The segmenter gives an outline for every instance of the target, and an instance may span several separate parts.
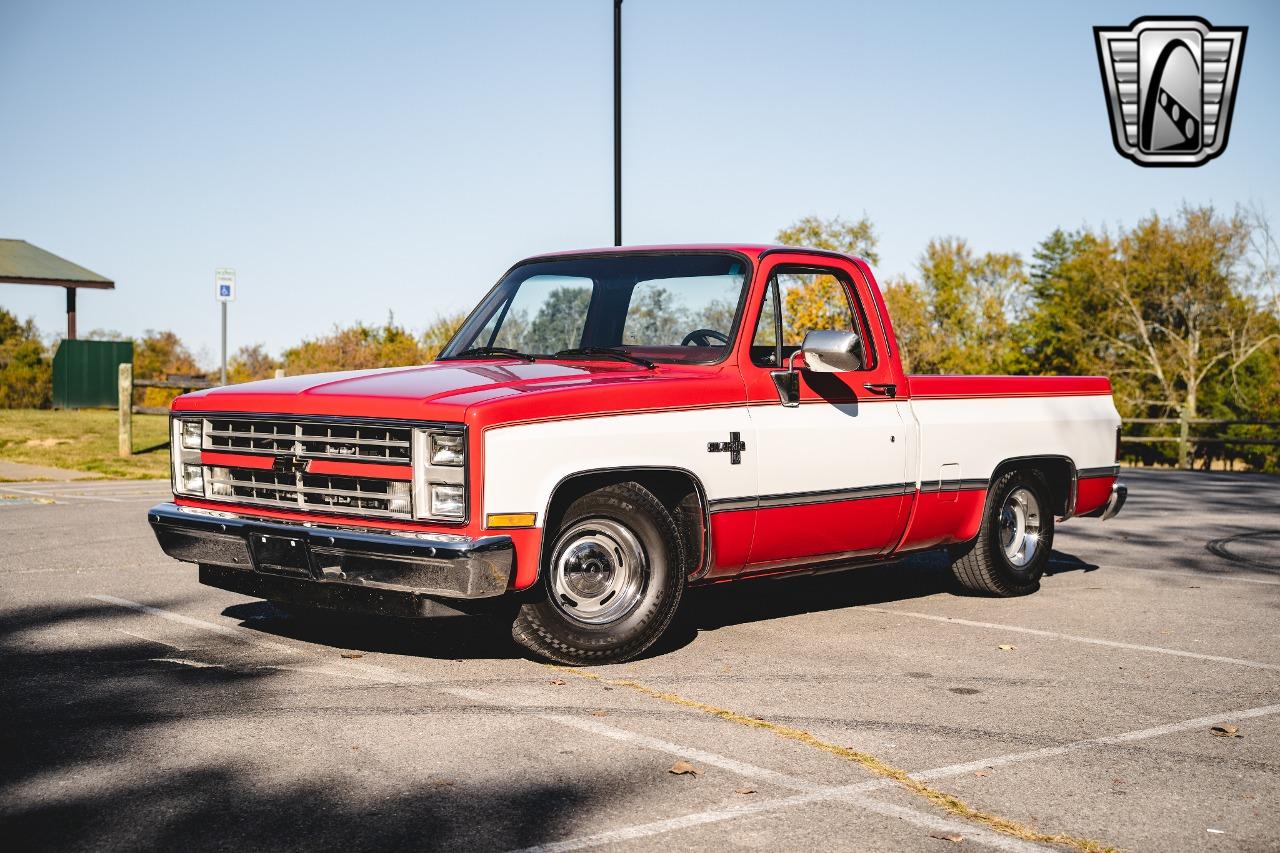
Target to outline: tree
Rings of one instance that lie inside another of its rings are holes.
[[[884,290],[901,350],[913,371],[947,373],[998,373],[1014,371],[1019,365],[1019,325],[1026,309],[1026,273],[1021,258],[1017,254],[998,253],[974,254],[964,239],[952,237],[931,240],[918,262],[919,280],[898,279]]]
[[[188,347],[171,331],[147,330],[142,337],[134,342],[133,376],[137,379],[163,379],[176,376],[204,376]],[[176,389],[146,388],[140,404],[146,406],[166,407],[182,392]]]
[[[281,367],[280,361],[270,355],[261,343],[243,346],[232,355],[228,362],[228,382],[234,384],[270,378],[274,376],[276,370]]]
[[[20,322],[16,316],[0,307],[0,408],[46,408],[51,405],[51,387],[52,363],[47,349],[41,340],[33,321]]]
[[[434,360],[456,333],[466,318],[466,313],[461,312],[447,315],[437,315],[436,319],[427,327],[422,336],[422,345],[423,353],[427,360]]]
[[[329,335],[307,340],[283,352],[285,370],[290,374],[301,374],[423,364],[430,360],[418,338],[390,318],[383,326],[371,326],[361,323],[343,328],[335,326]]]
[[[858,221],[850,222],[838,216],[828,219],[823,219],[814,215],[805,216],[779,231],[775,238],[779,244],[827,250],[863,257],[872,264],[878,264],[879,258],[876,248],[878,240],[870,219],[864,214]]]
[[[1185,207],[1168,220],[1155,214],[1113,236],[1105,231],[1055,232],[1038,247],[1033,275],[1034,307],[1028,320],[1029,352],[1045,366],[1081,372],[1102,372],[1113,377],[1121,412],[1128,417],[1179,417],[1178,464],[1184,467],[1190,462],[1189,424],[1210,407],[1227,413],[1240,407],[1223,393],[1233,384],[1255,385],[1261,378],[1275,375],[1272,368],[1280,333],[1274,297],[1265,292],[1274,285],[1274,264],[1257,253],[1274,245],[1264,221],[1252,221],[1241,211],[1227,218],[1210,207]]]

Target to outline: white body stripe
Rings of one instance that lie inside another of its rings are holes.
[[[988,478],[1002,460],[1024,456],[1059,455],[1071,458],[1078,469],[1115,465],[1115,435],[1121,419],[1109,395],[1056,397],[913,400],[910,404],[919,425],[919,481],[936,482],[943,465],[958,464],[960,479]]]
[[[755,448],[758,473],[758,494],[767,495],[812,491],[823,491],[908,482],[908,444],[904,434],[915,429],[904,423],[898,405],[877,402],[868,404],[805,404],[790,409],[780,405],[752,406],[749,412],[755,434]]]
[[[485,433],[484,513],[537,512],[539,525],[553,490],[562,479],[579,472],[628,466],[678,468],[690,471],[699,478],[710,500],[756,494],[756,445],[746,407],[735,407],[561,420],[491,429]],[[729,452],[708,453],[707,442],[729,442],[731,431],[740,433],[747,446],[740,465],[732,465]]]
[[[794,408],[771,405],[569,419],[493,428],[485,433],[484,513],[538,512],[538,524],[557,483],[578,472],[624,467],[684,468],[699,478],[709,500],[841,489],[897,483],[936,482],[945,464],[948,479],[988,479],[1000,461],[1019,456],[1058,455],[1069,457],[1079,469],[1114,465],[1115,432],[1120,418],[1109,395],[1067,397],[946,399],[844,406],[807,404]],[[732,465],[729,452],[708,452],[707,442],[725,442],[737,431],[747,445],[740,464]]]

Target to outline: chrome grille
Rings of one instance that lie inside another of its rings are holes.
[[[208,493],[211,498],[239,503],[308,511],[321,511],[391,518],[411,518],[411,483],[406,480],[391,480],[376,478],[280,472],[217,466],[210,466],[208,470]]]
[[[411,460],[412,429],[408,427],[338,423],[285,419],[253,419],[214,417],[204,419],[204,446],[206,450],[246,453],[287,454],[303,457],[377,462],[408,465]]]
[[[204,451],[310,460],[322,460],[402,466],[406,474],[411,471],[413,427],[280,417],[252,418],[230,415],[206,415],[202,421],[202,447]],[[308,512],[325,512],[383,518],[412,519],[412,480],[372,476],[305,472],[301,470],[265,470],[255,467],[217,464],[205,466],[205,496],[219,501]]]

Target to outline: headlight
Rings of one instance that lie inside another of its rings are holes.
[[[175,494],[204,497],[205,489],[201,455],[203,420],[198,418],[194,419],[174,418],[171,423],[171,436],[170,449],[171,457],[172,489]]]
[[[451,429],[427,427],[414,429],[413,456],[412,507],[415,518],[454,522],[467,520],[467,438],[465,430],[459,425]],[[408,508],[408,504],[399,504],[401,498],[398,491],[392,499],[394,506]],[[409,501],[411,495],[405,495],[402,500]]]
[[[182,428],[181,440],[183,449],[193,449],[197,450],[201,449],[202,441],[202,422],[197,420],[181,420]]]
[[[451,433],[433,432],[430,439],[430,465],[461,466],[464,462],[464,446],[462,434]]]
[[[430,491],[430,514],[435,517],[455,519],[461,519],[465,513],[465,491],[463,485],[432,484]]]

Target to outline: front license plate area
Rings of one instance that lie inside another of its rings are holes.
[[[312,578],[308,548],[303,540],[293,538],[260,534],[250,534],[249,541],[256,571],[297,577]]]

